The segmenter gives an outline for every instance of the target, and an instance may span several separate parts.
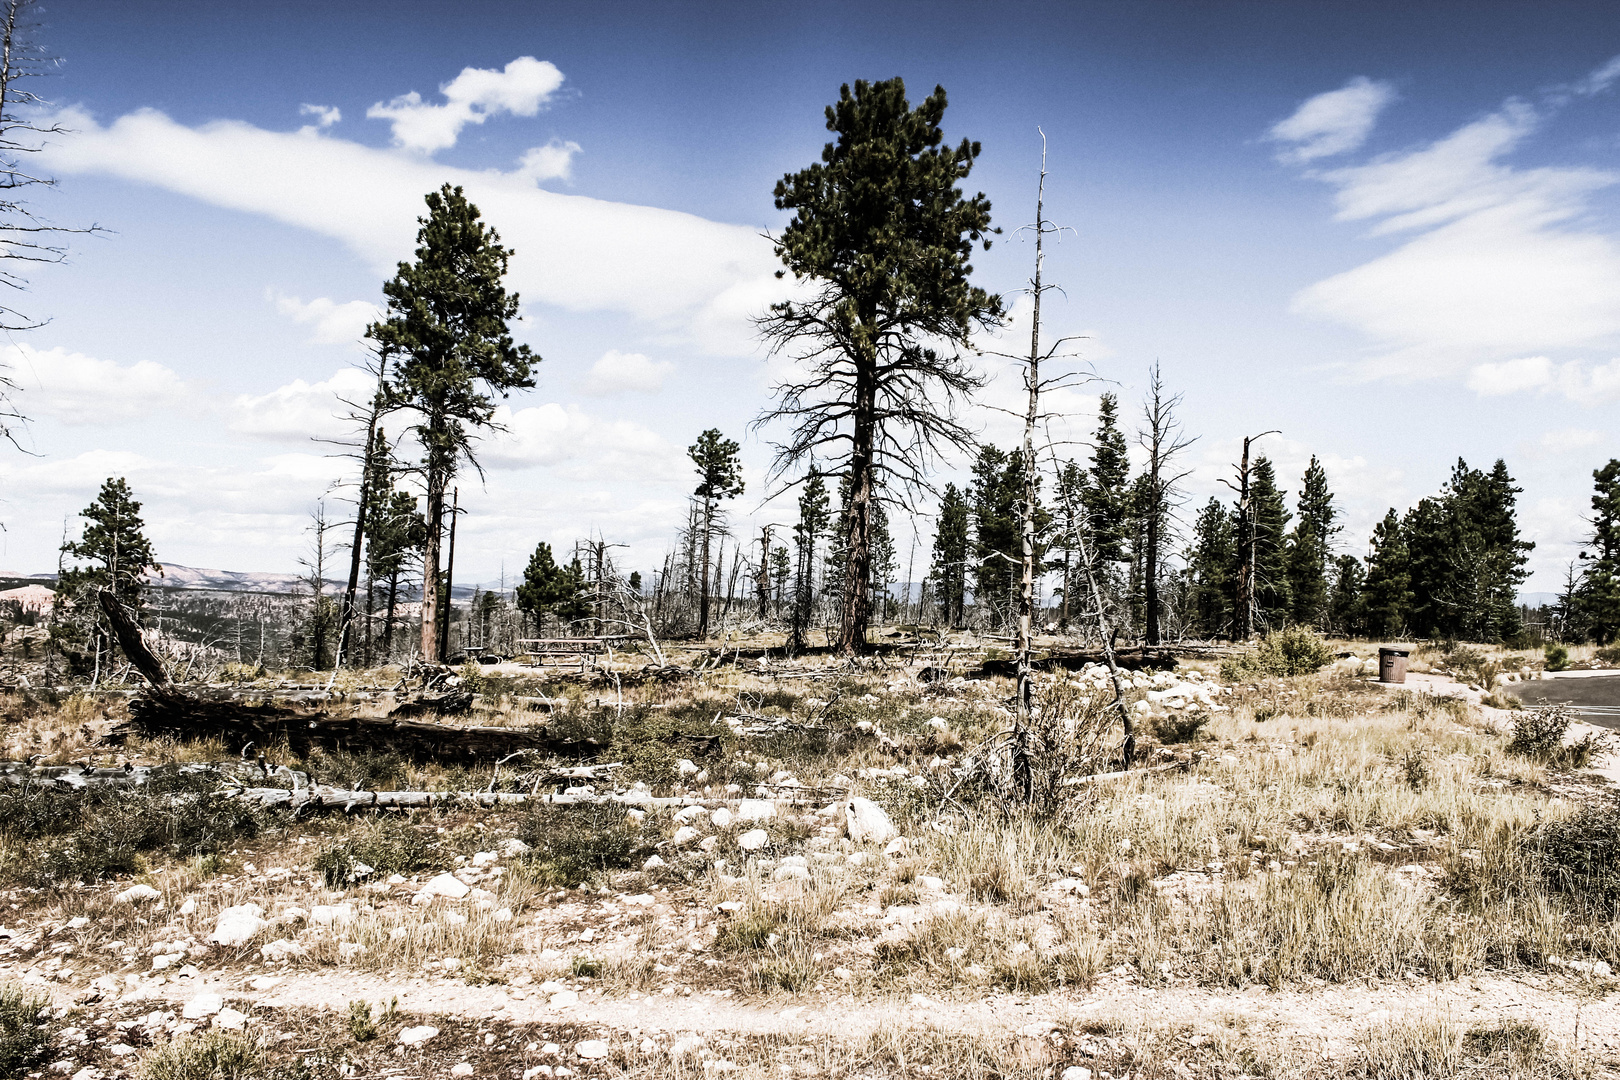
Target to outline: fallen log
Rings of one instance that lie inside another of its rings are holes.
[[[110,592],[101,591],[98,599],[126,656],[147,681],[148,687],[129,701],[129,719],[113,727],[106,740],[116,745],[135,735],[189,739],[218,738],[229,751],[240,753],[251,745],[262,750],[282,746],[301,758],[313,750],[396,753],[411,758],[452,762],[505,757],[523,750],[574,758],[597,755],[603,747],[592,739],[556,739],[542,727],[527,728],[439,724],[407,718],[398,707],[385,717],[346,716],[269,701],[256,704],[203,698],[174,683],[159,658],[150,651],[130,613]],[[463,687],[449,687],[433,698],[442,708],[460,702],[470,708],[472,695]]]

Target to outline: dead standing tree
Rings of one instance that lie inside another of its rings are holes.
[[[973,435],[955,419],[955,405],[983,385],[962,354],[971,331],[999,323],[1001,299],[968,283],[973,244],[990,244],[990,203],[982,193],[965,200],[955,185],[968,175],[981,147],[967,139],[954,148],[945,146],[939,124],[947,104],[940,87],[913,111],[901,79],[842,86],[838,103],[826,109],[827,128],[838,136],[823,149],[822,162],[784,177],[775,187],[775,206],[796,215],[775,243],[777,253],[796,280],[811,283],[805,298],[778,302],[758,324],[773,352],[791,351],[806,374],[776,386],[777,404],[755,423],[781,420],[791,425],[786,442],[777,444],[773,476],[808,460],[828,460],[849,483],[849,506],[840,525],[844,532],[839,651],[847,656],[864,653],[870,612],[872,502],[886,491],[891,498],[931,490],[925,471],[944,447],[967,449]]]
[[[1257,534],[1255,527],[1250,484],[1251,461],[1250,452],[1252,442],[1271,434],[1281,434],[1276,430],[1269,430],[1256,435],[1244,437],[1241,460],[1237,467],[1238,483],[1234,484],[1223,478],[1221,482],[1238,494],[1238,514],[1236,544],[1239,558],[1234,639],[1245,640],[1252,635],[1255,624],[1255,565]]]
[[[1139,434],[1139,444],[1148,454],[1141,493],[1146,504],[1137,508],[1145,523],[1143,570],[1146,645],[1160,644],[1159,582],[1162,551],[1178,500],[1180,482],[1190,474],[1190,470],[1173,473],[1173,463],[1197,438],[1182,437],[1180,424],[1174,416],[1182,396],[1165,394],[1159,367],[1156,363],[1151,369],[1148,395],[1144,403],[1144,428]]]

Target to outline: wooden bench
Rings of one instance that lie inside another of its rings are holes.
[[[529,666],[543,667],[549,662],[558,664],[577,662],[582,675],[591,666],[595,666],[597,658],[618,645],[623,639],[616,636],[601,637],[567,638],[518,639],[517,643],[529,657]]]

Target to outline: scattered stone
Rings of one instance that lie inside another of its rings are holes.
[[[1067,1067],[1061,1075],[1061,1080],[1092,1080],[1092,1072],[1087,1068],[1078,1065]]]
[[[108,1047],[108,1053],[115,1057],[123,1057],[137,1053],[134,1047],[122,1042],[118,1042]]]
[[[426,903],[439,896],[454,900],[465,899],[471,891],[468,885],[449,873],[443,873],[429,880],[416,894],[414,902]]]
[[[916,880],[919,887],[928,892],[943,892],[945,889],[945,882],[940,877],[923,875],[925,876],[919,876]]]
[[[787,881],[810,881],[811,875],[807,868],[801,865],[780,865],[773,872],[773,880],[778,882]]]
[[[553,1008],[567,1008],[578,1004],[579,997],[576,992],[569,990],[564,990],[552,995],[549,1000],[549,1005]]]
[[[768,833],[764,830],[756,828],[741,835],[738,839],[738,847],[745,851],[756,851],[766,846],[769,841]]]
[[[216,993],[204,993],[195,996],[185,1003],[182,1012],[183,1019],[191,1020],[203,1019],[218,1013],[224,1006],[223,997]]]
[[[732,824],[734,816],[730,810],[724,807],[717,809],[710,814],[710,821],[714,828],[719,829],[724,829],[728,827]]]
[[[280,977],[258,976],[249,980],[248,987],[253,990],[262,992],[272,989],[283,981]]]
[[[466,1062],[461,1062],[452,1067],[450,1071],[451,1075],[457,1077],[472,1076],[475,1070],[474,1066]]]
[[[699,836],[698,830],[688,825],[680,827],[673,836],[670,842],[672,846],[679,847],[689,843]]]
[[[745,799],[740,802],[736,816],[738,821],[760,821],[772,819],[776,816],[776,807],[774,802],[760,799]]]
[[[667,864],[656,853],[643,862],[642,870],[649,870],[659,868]]]
[[[398,1043],[407,1046],[419,1046],[439,1035],[439,1029],[426,1025],[422,1026],[408,1027],[401,1030],[398,1036]]]
[[[308,951],[306,947],[291,939],[283,939],[266,944],[261,950],[261,955],[266,962],[278,962],[307,956]]]
[[[696,764],[688,759],[680,759],[677,763],[677,768],[681,777],[695,776],[700,770]]]
[[[500,843],[499,850],[503,856],[510,858],[525,854],[532,848],[519,838],[509,838]]]
[[[123,904],[129,904],[152,901],[160,898],[161,894],[158,890],[149,885],[143,884],[137,884],[115,895],[115,902]]]
[[[356,916],[354,905],[349,903],[344,903],[337,905],[317,905],[311,908],[309,914],[309,921],[314,925],[328,925],[353,923]]]
[[[908,839],[904,837],[897,837],[886,846],[884,853],[887,856],[902,858],[909,855],[910,847]]]
[[[269,925],[262,917],[263,909],[257,904],[248,904],[229,907],[220,912],[214,930],[209,936],[209,941],[228,947],[241,945],[254,937]]]
[[[575,1054],[585,1060],[595,1060],[607,1057],[610,1052],[610,1046],[606,1041],[598,1040],[587,1040],[577,1044],[574,1048]]]
[[[244,1028],[248,1019],[247,1015],[237,1010],[229,1008],[223,1008],[215,1015],[212,1022],[214,1027],[231,1030],[240,1030]]]

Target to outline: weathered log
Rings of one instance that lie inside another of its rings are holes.
[[[116,745],[134,734],[185,739],[218,738],[233,753],[252,745],[262,749],[283,745],[300,758],[313,750],[391,752],[412,758],[457,761],[505,757],[524,750],[569,757],[592,756],[602,749],[594,740],[552,738],[544,728],[445,725],[400,718],[400,708],[387,717],[340,716],[269,702],[254,704],[203,699],[174,683],[162,663],[150,650],[132,616],[110,592],[100,591],[98,599],[124,652],[149,683],[147,690],[129,701],[130,720],[113,727],[106,740]],[[471,707],[472,694],[463,687],[453,686],[432,697],[441,712]]]

